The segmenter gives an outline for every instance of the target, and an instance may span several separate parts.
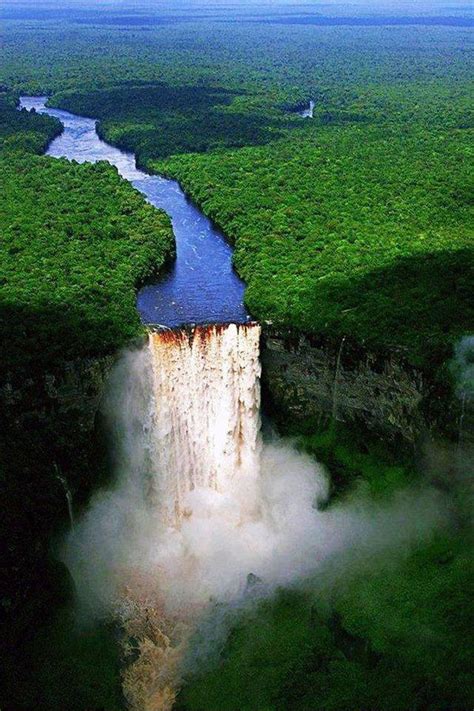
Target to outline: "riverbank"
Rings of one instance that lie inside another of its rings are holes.
[[[386,435],[398,428],[402,439],[412,439],[431,429],[455,437],[461,406],[455,395],[455,384],[448,367],[456,342],[468,332],[474,318],[469,288],[474,281],[474,263],[464,202],[457,199],[444,206],[448,193],[441,182],[438,188],[407,193],[405,188],[426,150],[427,134],[416,128],[401,141],[398,131],[390,130],[393,145],[386,142],[387,132],[371,126],[326,129],[318,125],[317,130],[261,148],[176,157],[161,162],[146,161],[147,169],[178,179],[191,199],[209,216],[235,247],[234,261],[237,271],[246,282],[245,302],[253,316],[276,331],[298,334],[305,340],[325,342],[333,356],[342,341],[360,354],[358,371],[368,359],[389,372],[394,361],[401,380],[424,382],[412,406],[396,415],[375,397],[372,420]],[[431,169],[456,162],[463,145],[463,136],[432,136]],[[106,96],[103,108],[97,96],[61,96],[59,103],[109,110]],[[276,394],[278,377],[286,394],[280,405],[290,413],[289,394],[295,387],[270,368],[276,377],[267,390]],[[123,147],[120,134],[99,122],[99,134]],[[390,182],[381,190],[373,185],[382,185],[381,167],[392,163]],[[316,397],[315,411],[330,417],[325,397]],[[350,415],[364,421],[364,406],[355,405]],[[394,372],[384,385],[395,392],[399,389]],[[306,142],[314,133],[316,149]],[[309,201],[319,207],[309,215]],[[341,394],[342,399],[354,399],[349,391]],[[369,400],[368,385],[370,378],[362,385]],[[333,143],[336,137],[342,139],[340,148]],[[410,154],[414,159],[412,167],[406,160]],[[334,368],[337,354],[330,359]],[[355,200],[361,204],[356,214]],[[346,176],[341,169],[347,163]],[[462,183],[462,173],[455,180]],[[381,160],[380,151],[388,154]],[[344,205],[342,212],[334,206]]]

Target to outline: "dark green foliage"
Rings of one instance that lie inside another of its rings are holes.
[[[313,129],[290,141],[282,141],[267,147],[200,156],[183,156],[156,166],[179,178],[185,188],[236,244],[235,265],[247,284],[246,303],[255,317],[335,337],[349,335],[372,348],[401,349],[411,363],[432,369],[450,355],[452,343],[471,328],[474,318],[471,294],[474,283],[473,221],[469,203],[470,163],[466,157],[470,137],[463,131],[361,127]]]
[[[0,220],[3,238],[0,248],[2,271],[0,329],[7,348],[3,355],[5,365],[17,365],[32,356],[37,367],[58,360],[113,352],[140,332],[139,318],[135,307],[135,288],[162,265],[172,249],[172,238],[168,218],[148,204],[106,163],[78,165],[62,160],[33,156],[15,157],[10,154],[2,162],[3,202]],[[37,350],[29,352],[27,345],[32,339]]]
[[[70,111],[100,119],[99,132],[101,136],[122,148],[136,153],[139,164],[146,166],[151,159],[192,151],[205,152],[212,149],[265,143],[279,135],[278,129],[288,124],[289,120],[284,115],[270,119],[255,108],[239,106],[239,91],[197,86],[170,87],[162,83],[140,85],[124,85],[85,94],[71,92],[55,95],[53,104]]]
[[[5,94],[0,100],[0,170],[2,185],[0,264],[0,336],[4,345],[2,356],[4,371],[16,371],[17,377],[24,377],[23,369],[31,366],[30,358],[38,372],[46,365],[50,368],[62,360],[111,353],[141,332],[135,304],[136,288],[159,269],[173,252],[173,238],[169,220],[164,213],[152,207],[107,163],[81,164],[36,155],[61,131],[61,123],[47,116],[16,110],[13,99]]]
[[[50,72],[25,28],[15,26],[23,52],[19,59],[6,44],[4,79],[29,90],[53,91],[52,103],[100,119],[99,132],[107,139],[137,153],[140,165],[178,177],[188,192],[237,244],[235,265],[248,285],[246,301],[254,316],[337,338],[347,335],[374,349],[403,351],[408,361],[433,373],[451,354],[453,342],[472,325],[472,171],[469,150],[472,123],[466,29],[442,27],[312,27],[235,22],[238,12],[230,9],[232,24],[223,23],[211,12],[208,20],[189,14],[189,20],[156,28],[145,20],[148,15],[142,7],[145,31],[82,26],[80,34],[71,29],[77,18],[72,14],[60,30],[48,24],[42,36],[49,56],[55,56],[55,73]],[[304,121],[290,111],[311,97],[316,101],[315,119]],[[276,7],[271,11],[285,19],[295,12]],[[347,19],[348,8],[333,11]],[[361,16],[362,8],[349,11]]]
[[[363,709],[373,711],[444,711],[448,709],[467,711],[472,703],[473,691],[470,671],[473,661],[468,641],[472,624],[470,599],[472,579],[468,547],[455,537],[444,536],[422,547],[404,560],[362,568],[360,575],[337,577],[337,564],[332,573],[322,569],[311,590],[280,591],[276,597],[243,614],[232,630],[219,658],[212,668],[190,677],[178,701],[178,711],[356,711]]]
[[[369,437],[367,432],[351,429],[339,423],[332,422],[327,428],[318,428],[312,422],[307,425],[308,433],[299,435],[296,440],[299,448],[314,456],[316,460],[324,462],[330,475],[332,498],[344,496],[347,492],[362,482],[374,500],[389,500],[394,493],[419,480],[419,473],[413,461],[413,456],[399,448],[396,453],[388,448],[385,443],[374,436]]]
[[[103,622],[79,626],[70,602],[72,590],[64,591],[62,601],[58,595],[61,579],[67,580],[67,571],[59,569],[59,563],[54,563],[41,570],[41,579],[37,581],[36,595],[41,595],[44,606],[39,617],[38,610],[31,605],[27,615],[28,608],[17,611],[23,624],[21,639],[9,640],[9,653],[3,657],[2,674],[5,679],[4,698],[18,700],[15,706],[6,704],[5,708],[21,711],[29,711],[34,708],[38,711],[85,711],[97,710],[118,711],[124,708],[121,687],[119,649],[117,642],[117,629]],[[59,604],[63,605],[59,612],[54,612]]]
[[[1,372],[0,494],[3,504],[0,537],[3,541],[0,604],[6,622],[1,631],[0,706],[28,710],[120,708],[117,649],[113,637],[103,629],[73,630],[72,614],[58,611],[72,598],[67,571],[51,559],[50,540],[67,515],[65,493],[56,476],[58,469],[67,479],[78,509],[106,475],[104,444],[87,423],[87,398],[100,395],[100,366],[94,383],[94,357],[112,354],[142,332],[135,304],[136,287],[162,266],[173,251],[173,236],[167,216],[152,207],[106,163],[82,165],[37,155],[61,129],[57,121],[37,114],[17,111],[12,97],[3,97],[0,108],[1,153],[0,166],[2,200],[0,211],[0,338],[2,343]],[[54,384],[83,366],[85,381],[71,387],[70,399],[59,414]]]
[[[6,98],[2,112],[4,132],[18,141],[5,142],[0,157],[2,200],[0,211],[0,335],[2,343],[2,396],[10,408],[9,425],[2,430],[3,479],[6,483],[20,462],[10,456],[11,436],[31,437],[31,446],[25,446],[25,454],[35,452],[36,464],[41,470],[41,462],[52,471],[53,461],[66,444],[72,447],[70,439],[75,413],[71,407],[70,422],[52,422],[49,418],[51,405],[44,391],[47,376],[64,374],[65,361],[82,362],[93,357],[111,354],[142,332],[135,304],[136,287],[162,266],[173,250],[173,238],[168,218],[152,207],[108,164],[79,164],[35,155],[30,151],[42,146],[58,132],[58,123],[39,115],[16,111]],[[12,417],[17,399],[10,394],[17,389],[20,393],[18,419]],[[32,474],[27,455],[25,463],[25,484]],[[31,144],[22,141],[25,135],[34,137]],[[29,426],[24,427],[24,417],[31,418]]]
[[[17,93],[53,94],[52,103],[101,119],[100,135],[137,153],[141,164],[179,177],[186,189],[237,243],[236,266],[248,283],[247,302],[255,315],[340,339],[342,334],[384,352],[395,348],[431,373],[450,353],[453,340],[473,329],[472,230],[469,149],[472,121],[465,8],[440,6],[414,10],[425,26],[364,26],[347,16],[374,16],[373,8],[333,5],[331,26],[315,26],[324,20],[320,6],[292,8],[272,4],[271,10],[233,8],[183,11],[134,5],[133,12],[85,8],[7,8],[0,82]],[[0,465],[5,513],[0,533],[5,545],[2,604],[10,622],[2,636],[3,708],[114,709],[120,703],[113,632],[107,629],[73,633],[69,613],[52,614],[70,598],[67,574],[50,560],[49,541],[66,513],[64,494],[54,477],[55,462],[68,477],[78,506],[107,474],[102,442],[80,430],[74,408],[62,422],[33,378],[64,357],[109,353],[139,331],[133,288],[169,253],[170,236],[163,218],[153,214],[108,166],[79,166],[36,157],[59,129],[53,119],[16,112],[12,96],[3,98],[0,129],[7,200],[1,207],[5,239],[0,247],[4,300],[0,316],[8,376],[24,382],[30,410],[14,404],[0,439]],[[358,574],[337,577],[327,570],[303,591],[284,592],[247,613],[235,624],[216,667],[189,678],[178,703],[181,711],[395,711],[466,711],[472,708],[467,633],[470,628],[468,533],[461,527],[389,564],[366,564]],[[334,430],[302,438],[301,446],[329,464],[339,497],[362,479],[372,495],[383,500],[415,477],[413,466],[382,455],[384,443],[357,448],[354,434]],[[316,102],[314,121],[303,121],[290,111],[312,97]],[[459,28],[430,24],[434,15],[456,18]],[[149,232],[160,238],[154,255]],[[449,471],[444,473],[445,488],[452,488]]]
[[[34,153],[42,153],[52,139],[62,132],[62,125],[58,121],[51,117],[29,112],[25,109],[20,111],[16,109],[14,97],[10,94],[0,92],[0,154],[21,152]]]

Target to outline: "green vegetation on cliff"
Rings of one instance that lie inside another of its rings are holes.
[[[5,310],[0,314],[7,369],[26,388],[26,398],[16,399],[21,389],[3,388],[8,404],[0,445],[4,512],[1,535],[6,544],[1,601],[8,622],[2,635],[2,708],[55,710],[121,709],[119,662],[111,629],[73,631],[73,617],[64,609],[53,625],[54,612],[71,598],[66,570],[50,558],[50,540],[67,511],[58,471],[66,477],[78,508],[107,472],[100,443],[81,424],[80,410],[89,393],[72,394],[65,411],[46,394],[50,381],[35,385],[58,358],[108,353],[140,330],[132,298],[136,284],[161,263],[171,244],[167,223],[106,165],[80,166],[37,156],[60,127],[50,118],[15,112],[13,94],[52,94],[52,103],[100,119],[99,132],[109,140],[136,153],[142,166],[178,177],[187,191],[236,243],[236,267],[248,283],[247,302],[257,316],[340,340],[343,334],[376,349],[398,349],[410,361],[432,372],[450,355],[453,340],[473,329],[473,256],[470,178],[470,64],[463,4],[441,0],[436,9],[420,9],[416,23],[362,7],[334,5],[332,22],[321,19],[320,6],[269,7],[243,13],[235,3],[225,16],[217,6],[203,12],[134,6],[125,14],[117,8],[18,6],[4,19],[0,82],[12,92],[2,105],[0,129],[7,200],[0,209],[6,240],[0,249]],[[467,634],[470,627],[468,533],[457,504],[469,501],[467,492],[456,493],[455,467],[446,454],[432,478],[452,493],[452,529],[396,560],[369,563],[349,577],[324,576],[301,590],[285,591],[238,617],[214,662],[188,677],[178,703],[183,711],[373,710],[462,711],[472,708]],[[307,436],[303,446],[328,464],[340,497],[357,479],[375,497],[385,500],[420,476],[396,460],[384,464],[380,449],[355,448],[353,432],[341,440],[332,433]],[[290,110],[316,100],[315,119],[304,121]],[[375,15],[365,26],[352,16]]]
[[[281,135],[284,128],[295,124],[293,117],[271,108],[266,111],[263,103],[239,90],[198,86],[182,86],[172,87],[164,83],[130,83],[124,85],[99,89],[85,94],[80,92],[67,92],[55,94],[51,103],[74,113],[86,114],[99,119],[98,133],[108,141],[135,153],[139,164],[147,167],[152,159],[196,151],[203,153],[216,149],[265,143]]]
[[[399,547],[377,552],[377,532],[366,549],[363,544],[335,554],[321,563],[314,577],[259,600],[259,582],[248,590],[247,606],[228,620],[230,628],[222,644],[201,664],[195,663],[187,675],[177,705],[177,711],[247,711],[262,709],[274,711],[407,711],[469,710],[474,696],[472,669],[474,653],[470,643],[472,623],[472,586],[470,482],[464,479],[462,461],[457,469],[453,449],[448,449],[443,461],[439,450],[425,470],[426,479],[437,475],[447,491],[455,527],[447,526],[402,551]],[[346,503],[359,501],[360,510],[370,510],[375,505],[389,505],[401,491],[408,501],[416,492],[419,475],[409,461],[403,463],[388,453],[380,441],[371,442],[361,435],[359,443],[351,431],[332,427],[316,435],[299,437],[299,446],[326,462],[337,487],[337,503],[342,514]],[[351,525],[350,514],[341,517],[341,526]],[[421,509],[416,513],[421,523],[425,512]],[[382,533],[392,530],[386,522]],[[446,461],[450,461],[451,471],[446,470]]]
[[[184,188],[236,243],[235,265],[247,284],[246,303],[255,317],[340,339],[345,334],[374,349],[399,349],[414,364],[432,367],[450,356],[452,343],[472,328],[474,317],[472,290],[474,283],[473,217],[469,197],[471,163],[468,159],[470,137],[465,130],[427,130],[388,126],[355,126],[344,128],[314,127],[290,139],[269,146],[201,156],[180,156],[157,166],[180,180]]]
[[[470,588],[472,583],[469,548],[458,539],[444,536],[423,545],[403,559],[395,558],[376,567],[354,551],[352,574],[346,560],[339,570],[337,560],[328,571],[323,566],[316,579],[302,589],[282,590],[272,599],[251,606],[235,622],[225,644],[205,669],[190,675],[177,703],[178,711],[251,711],[258,709],[277,711],[353,711],[360,709],[383,711],[441,711],[447,709],[468,710],[474,693],[470,671],[473,661],[469,646],[460,642],[472,623],[470,611]]]
[[[0,155],[4,158],[9,155],[39,153],[44,151],[50,141],[62,132],[62,125],[53,118],[48,116],[29,112],[25,110],[17,111],[15,103],[15,98],[10,94],[0,92]]]

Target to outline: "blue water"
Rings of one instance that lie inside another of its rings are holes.
[[[54,157],[63,157],[80,162],[93,162],[105,160],[117,167],[119,173],[140,191],[152,205],[163,210],[170,216],[176,241],[176,260],[172,268],[156,283],[140,290],[137,299],[137,307],[143,322],[147,325],[159,325],[171,327],[192,323],[243,323],[251,320],[243,304],[244,285],[232,268],[232,248],[221,233],[186,197],[177,182],[159,176],[149,175],[136,168],[134,155],[123,151],[104,142],[97,136],[95,120],[44,106],[48,97],[20,97],[21,107],[56,117],[64,124],[64,132],[50,144],[47,154]]]

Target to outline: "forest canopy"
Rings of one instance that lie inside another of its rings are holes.
[[[0,266],[0,334],[4,347],[4,394],[10,398],[17,383],[27,388],[28,406],[14,399],[0,437],[0,480],[5,508],[1,533],[8,545],[3,606],[10,624],[1,641],[5,681],[1,693],[4,708],[62,710],[83,711],[99,707],[117,711],[123,707],[116,630],[105,626],[78,631],[68,606],[73,596],[67,572],[51,556],[51,538],[68,514],[59,474],[66,476],[79,508],[102,483],[107,471],[100,444],[81,425],[74,403],[58,417],[55,400],[45,403],[44,377],[61,362],[111,354],[142,332],[134,301],[137,286],[161,268],[174,251],[169,219],[151,206],[107,164],[82,165],[39,155],[62,128],[53,118],[16,110],[19,94],[49,95],[49,104],[97,118],[100,136],[135,153],[141,166],[174,177],[235,244],[235,267],[247,283],[246,304],[258,319],[316,334],[340,344],[344,336],[383,354],[394,351],[432,376],[451,356],[454,342],[472,330],[474,302],[472,190],[472,73],[469,8],[463,3],[442,0],[389,9],[380,2],[330,5],[248,4],[173,6],[94,4],[9,3],[0,11],[5,37],[0,50],[0,167],[2,178]],[[360,490],[383,504],[395,493],[433,477],[439,490],[449,491],[451,526],[385,565],[370,564],[342,581],[312,581],[237,612],[225,638],[208,664],[189,670],[176,707],[181,711],[236,711],[236,698],[240,711],[346,711],[356,709],[435,711],[472,709],[472,649],[466,637],[472,625],[468,482],[455,469],[462,453],[435,452],[435,473],[420,471],[400,454],[332,424],[329,431],[300,435],[297,445],[327,465],[342,498]],[[303,119],[297,112],[315,101],[314,119]]]
[[[77,35],[77,16],[62,19],[60,29],[46,19],[40,28],[47,56],[56,56],[53,73],[31,40],[31,32],[18,23],[4,50],[3,80],[17,90],[51,93],[50,104],[99,119],[100,136],[136,154],[140,166],[178,178],[191,196],[236,245],[235,266],[247,284],[246,303],[256,318],[318,334],[339,342],[345,336],[373,349],[400,352],[409,362],[433,373],[452,353],[453,343],[469,330],[473,315],[472,135],[471,81],[467,26],[408,23],[395,27],[386,24],[317,26],[279,21],[294,14],[286,10],[276,23],[238,21],[226,24],[217,15],[206,18],[184,13],[180,20],[168,13],[169,23],[158,25],[146,21],[110,31],[93,13]],[[297,112],[312,98],[316,102],[313,120],[303,120]],[[363,14],[363,9],[333,11],[345,19]],[[13,55],[13,41],[21,41],[22,55]]]
[[[59,122],[47,116],[16,110],[13,102],[4,96],[0,120],[0,157],[2,184],[0,263],[2,276],[0,290],[1,305],[0,326],[3,344],[3,367],[18,373],[31,358],[36,369],[45,364],[52,365],[62,359],[113,353],[140,332],[140,322],[135,306],[136,288],[158,270],[173,252],[173,237],[167,216],[146,203],[140,194],[119,176],[116,169],[105,163],[81,164],[37,155],[62,128]],[[28,347],[33,340],[35,349]]]

